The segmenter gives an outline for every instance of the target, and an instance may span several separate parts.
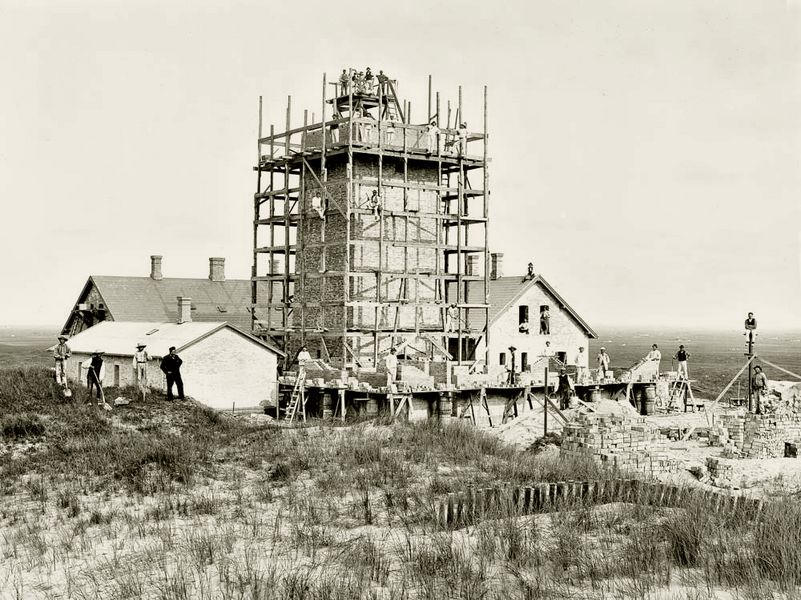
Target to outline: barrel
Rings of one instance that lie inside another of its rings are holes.
[[[592,402],[599,402],[601,399],[601,389],[598,387],[591,389],[589,400]]]
[[[376,398],[371,397],[367,399],[366,406],[366,412],[367,416],[376,416],[378,413],[378,403]]]
[[[645,387],[643,395],[643,407],[642,414],[647,415],[652,415],[655,413],[656,385],[649,385]]]

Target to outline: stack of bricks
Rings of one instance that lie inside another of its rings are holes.
[[[728,461],[719,458],[709,457],[706,461],[706,465],[709,479],[711,484],[718,487],[730,489],[742,487],[736,479],[733,464]]]
[[[725,416],[721,417],[721,424],[727,431],[728,437],[741,456],[747,458],[761,458],[782,457],[784,453],[784,443],[801,438],[801,414],[783,411],[770,414],[764,414],[760,415],[749,413]],[[726,452],[726,456],[734,456],[738,454],[730,449]]]
[[[622,470],[639,472],[648,475],[655,475],[678,471],[678,463],[668,458],[665,451],[665,440],[656,429],[649,425],[644,418],[613,414],[579,414],[575,420],[567,424],[563,430],[560,454],[564,456],[591,456],[603,464]]]

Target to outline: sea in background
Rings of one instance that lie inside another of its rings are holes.
[[[732,379],[746,362],[746,339],[742,329],[718,330],[652,328],[640,327],[608,327],[596,329],[599,338],[590,341],[590,367],[594,366],[596,356],[600,347],[605,346],[610,356],[613,370],[619,372],[629,367],[647,355],[655,342],[662,353],[661,371],[676,370],[676,363],[672,359],[681,343],[689,354],[688,369],[697,396],[714,399]],[[770,380],[792,381],[796,379],[764,363],[762,358],[801,376],[801,331],[758,330],[754,351],[758,357],[754,363],[762,366]],[[741,397],[747,395],[747,372],[739,378]],[[735,397],[738,393],[737,382],[725,397]]]
[[[734,329],[726,331],[719,330],[631,327],[603,327],[597,329],[598,339],[591,340],[589,346],[590,366],[595,367],[595,358],[601,346],[605,346],[610,356],[613,369],[617,374],[631,366],[647,354],[653,343],[657,343],[662,354],[661,371],[667,371],[676,369],[671,359],[680,344],[684,344],[689,354],[689,370],[696,395],[706,398],[714,398],[729,382],[745,362],[746,345],[742,330]],[[27,365],[51,366],[52,358],[46,349],[55,343],[59,327],[18,327],[0,326],[0,367]],[[758,356],[801,376],[801,331],[759,330],[755,349]],[[757,359],[756,364],[762,364],[769,378],[773,380],[795,380],[791,377]],[[740,396],[747,394],[747,375],[740,376]],[[738,387],[736,382],[726,397],[738,396]]]

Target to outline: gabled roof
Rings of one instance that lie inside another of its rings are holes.
[[[490,299],[489,318],[490,324],[496,321],[501,315],[533,286],[538,285],[554,298],[558,305],[566,311],[587,334],[591,338],[597,338],[597,334],[557,292],[543,277],[537,275],[530,280],[520,276],[504,277],[489,280]],[[483,282],[477,282],[476,291],[483,292]]]
[[[283,357],[282,351],[268,343],[225,322],[195,322],[181,323],[104,321],[71,337],[67,342],[73,352],[88,354],[100,350],[109,355],[120,356],[133,356],[137,343],[145,343],[149,354],[154,357],[161,357],[168,354],[170,346],[175,346],[178,353],[224,328],[228,328],[249,340]]]
[[[114,321],[176,322],[178,315],[177,296],[184,296],[192,299],[192,320],[200,322],[227,322],[249,332],[251,328],[251,282],[247,280],[212,281],[208,279],[176,278],[153,279],[149,277],[103,276],[91,276],[83,290],[81,298],[92,284],[96,287]]]

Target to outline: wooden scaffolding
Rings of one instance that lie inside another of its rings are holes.
[[[292,127],[290,95],[287,102],[284,132],[277,132],[273,124],[263,136],[261,99],[259,109],[257,188],[254,198],[252,287],[253,332],[271,338],[285,350],[290,364],[303,344],[323,359],[346,368],[377,362],[392,347],[431,357],[441,353],[461,363],[474,361],[479,338],[487,339],[489,278],[488,227],[489,181],[487,147],[487,91],[484,87],[481,132],[469,131],[465,125],[461,86],[453,114],[449,101],[445,115],[440,109],[440,94],[436,93],[434,107],[429,75],[428,111],[423,124],[411,124],[411,104],[397,98],[397,82],[386,78],[374,85],[327,84],[323,75],[320,121],[304,109],[302,125]]]

